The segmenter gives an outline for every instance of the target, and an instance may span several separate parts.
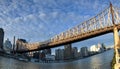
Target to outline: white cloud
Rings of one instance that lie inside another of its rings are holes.
[[[46,15],[44,12],[39,12],[39,18],[43,20],[45,19]]]

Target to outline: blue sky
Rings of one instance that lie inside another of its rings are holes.
[[[16,36],[16,38],[23,38],[30,42],[40,42],[49,39],[55,35],[67,30],[68,29],[73,27],[88,19],[89,19],[98,13],[105,8],[109,6],[109,0],[0,0],[0,27],[2,27],[4,29],[5,33],[5,39],[10,38],[8,39],[13,40],[13,36]],[[98,42],[102,43],[103,42],[107,44],[113,44],[113,36],[111,32],[110,34],[109,34],[95,38],[77,43],[73,44],[75,46],[79,45],[80,46],[88,46],[93,44],[97,44]],[[110,1],[114,4],[112,5],[119,6],[120,4],[120,0],[112,0]]]

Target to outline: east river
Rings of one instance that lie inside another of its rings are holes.
[[[9,58],[0,57],[0,69],[110,69],[111,67],[110,68],[110,63],[113,57],[113,50],[108,50],[110,51],[107,51],[103,53],[92,56],[87,58],[78,60],[71,62],[57,63],[36,63],[28,62],[24,62],[17,60],[16,60]]]

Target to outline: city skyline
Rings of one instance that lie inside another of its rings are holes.
[[[120,31],[119,33],[120,27],[120,0],[67,0],[0,0],[0,56],[1,60],[0,64],[0,68],[7,69],[7,68],[14,69],[24,69],[22,68],[28,69],[32,68],[33,69],[45,68],[46,69],[71,69],[69,68],[76,69],[104,69],[108,68],[108,69],[112,68],[116,69],[120,68]]]
[[[89,19],[93,16],[100,12],[100,11],[108,6],[109,6],[110,1],[109,0],[103,1],[96,1],[98,0],[93,1],[87,0],[88,1],[80,0],[71,0],[65,1],[63,0],[59,2],[54,0],[52,1],[45,0],[47,1],[35,0],[28,1],[22,0],[24,1],[6,0],[1,0],[0,4],[1,8],[1,27],[4,29],[5,33],[5,39],[9,38],[12,42],[13,38],[13,36],[16,36],[16,38],[23,38],[27,40],[29,42],[38,42],[43,41],[49,39],[55,35],[67,30],[68,29],[74,27],[74,26],[79,24],[84,21]],[[74,44],[73,46],[87,46],[98,43],[98,42],[102,43],[106,43],[109,45],[113,44],[113,37],[112,33],[106,35],[105,35],[87,40],[80,42]],[[111,0],[112,4],[116,6],[117,4],[119,7],[119,1]],[[95,13],[92,13],[93,12]]]

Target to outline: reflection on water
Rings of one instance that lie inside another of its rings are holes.
[[[101,54],[95,55],[91,57],[75,61],[71,62],[59,63],[39,63],[25,62],[20,61],[8,58],[6,58],[0,57],[0,69],[110,69],[110,63],[112,59],[113,55],[113,50],[110,50]]]

